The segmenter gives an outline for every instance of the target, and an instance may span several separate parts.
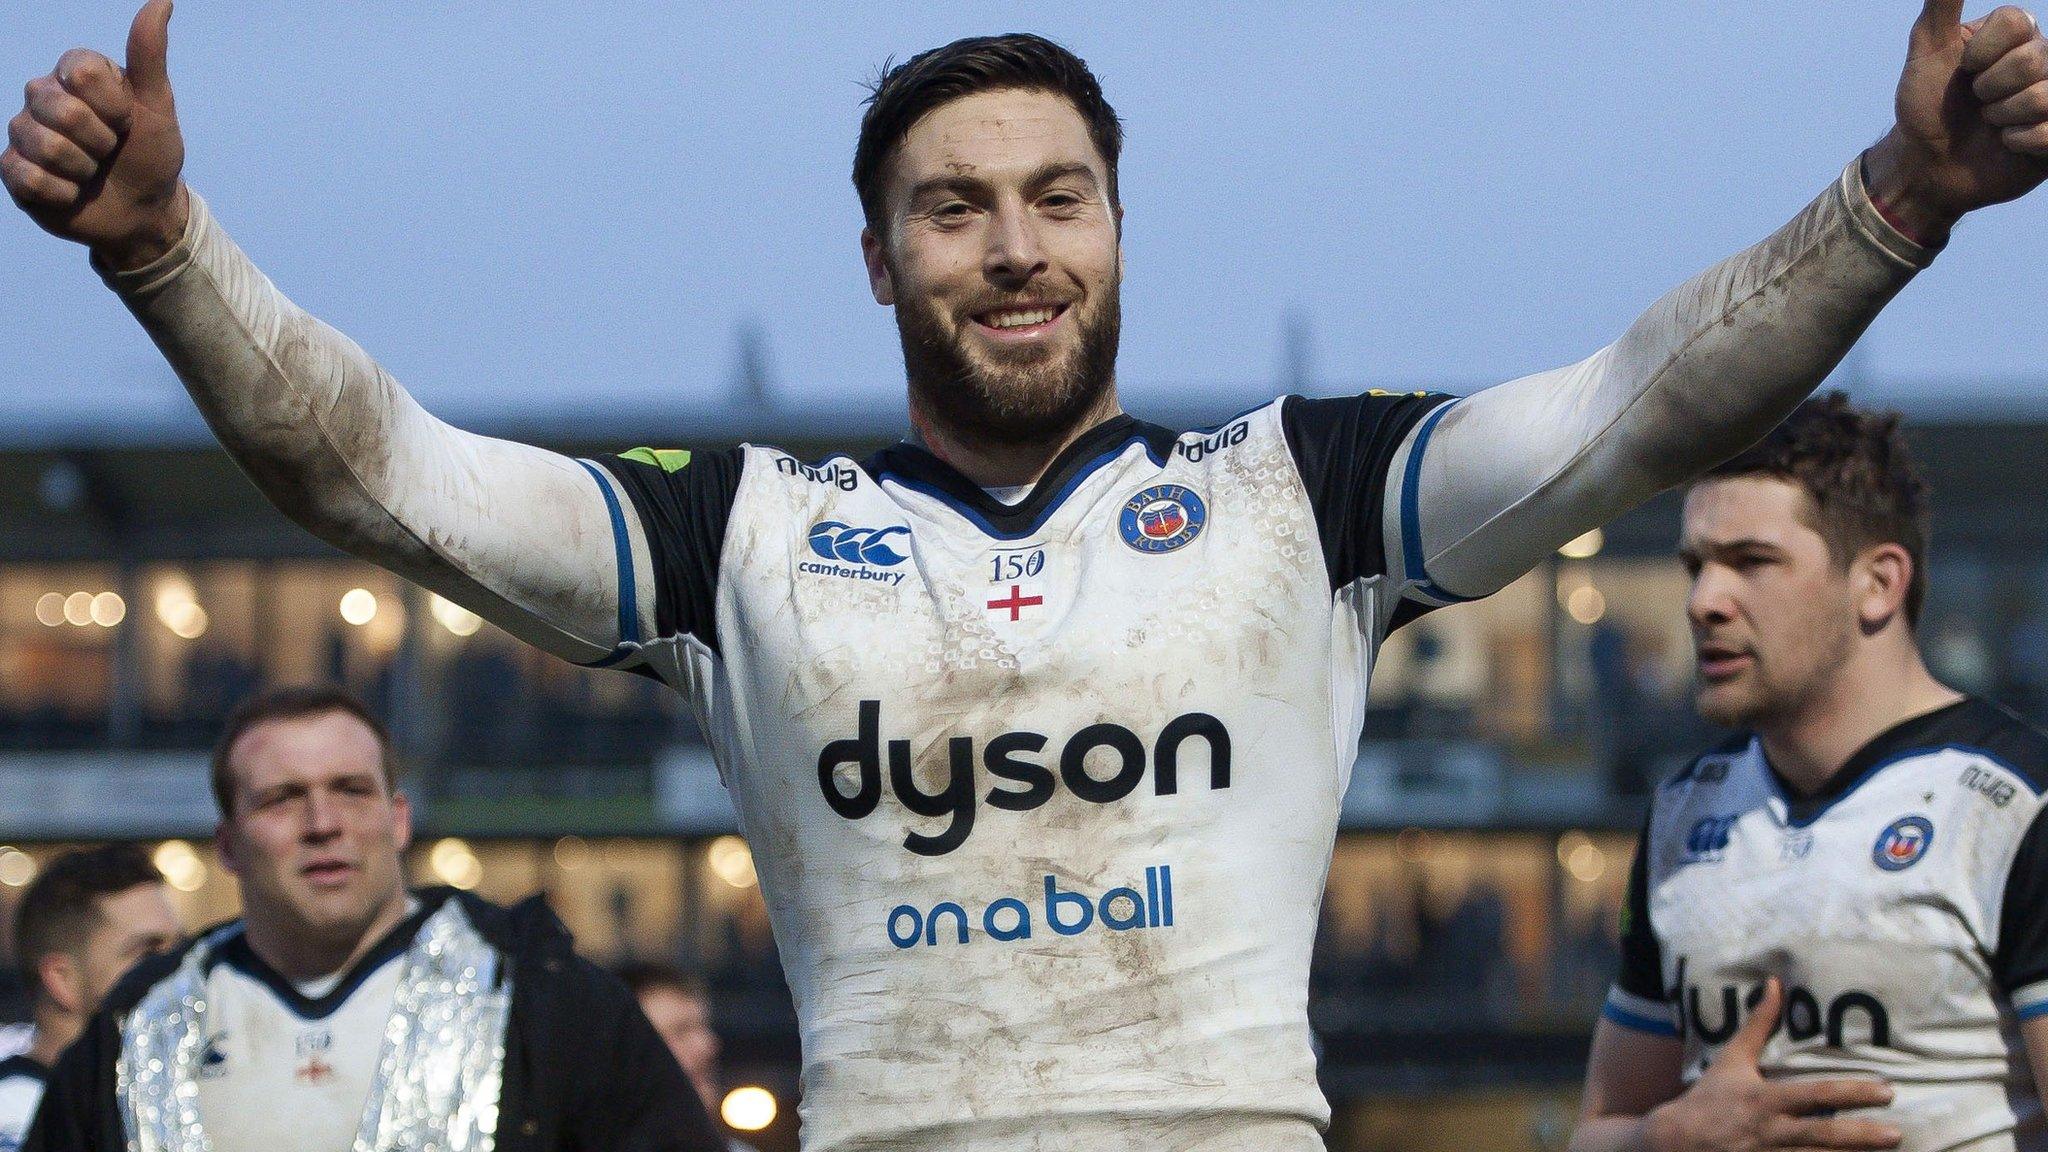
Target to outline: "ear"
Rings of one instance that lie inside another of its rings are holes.
[[[410,846],[413,834],[412,816],[409,799],[405,793],[398,792],[393,795],[392,802],[394,825],[394,841],[397,852],[402,855]]]
[[[217,860],[232,874],[239,876],[242,872],[233,846],[229,820],[223,819],[216,824],[213,839]]]
[[[1907,597],[1914,571],[1912,558],[1904,547],[1895,543],[1884,543],[1866,550],[1857,563],[1855,595],[1859,623],[1865,634],[1876,634],[1896,619],[1903,619]]]
[[[35,976],[45,995],[67,1014],[82,1015],[85,1002],[85,992],[83,974],[76,959],[65,952],[56,952],[45,956],[38,963]]]
[[[892,307],[895,303],[895,295],[883,245],[872,229],[863,227],[860,239],[864,261],[874,299],[880,305]]]

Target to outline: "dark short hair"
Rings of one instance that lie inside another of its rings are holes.
[[[45,995],[39,972],[41,961],[51,955],[78,949],[98,926],[101,915],[98,900],[144,885],[163,882],[146,849],[134,844],[113,844],[63,853],[46,865],[26,890],[16,911],[14,936],[17,961],[33,995]]]
[[[1827,543],[1832,560],[1844,565],[1863,549],[1888,542],[1903,547],[1911,558],[1912,570],[1905,603],[1907,622],[1917,626],[1926,593],[1925,559],[1929,542],[1928,487],[1913,459],[1900,428],[1902,417],[1897,411],[1857,409],[1840,391],[1831,391],[1805,401],[1757,445],[1706,473],[1702,480],[1763,475],[1793,483],[1810,495],[1814,513],[1813,527]]]
[[[637,961],[624,964],[615,969],[615,973],[638,999],[651,991],[668,990],[707,1003],[709,998],[703,981],[673,965],[657,962]]]
[[[371,730],[378,741],[384,778],[389,791],[397,791],[397,767],[387,727],[356,697],[343,689],[325,684],[272,688],[243,700],[229,714],[213,748],[210,766],[210,783],[219,813],[225,819],[233,814],[233,782],[230,755],[237,741],[247,732],[264,723],[334,713],[351,715]]]
[[[980,92],[1010,89],[1042,90],[1068,98],[1086,122],[1092,141],[1106,163],[1111,205],[1117,204],[1117,168],[1123,140],[1122,124],[1102,93],[1099,82],[1082,59],[1055,42],[1029,32],[966,38],[923,52],[898,65],[886,61],[873,86],[861,123],[852,176],[868,225],[875,227],[884,219],[883,171],[901,140],[923,115],[948,102]]]

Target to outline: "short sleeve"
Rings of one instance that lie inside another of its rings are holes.
[[[1385,393],[1376,391],[1348,398],[1312,399],[1290,396],[1283,401],[1282,422],[1287,442],[1313,508],[1333,590],[1385,573],[1386,536],[1382,518],[1390,471],[1402,445],[1417,422],[1452,397],[1428,393]]]
[[[1664,987],[1661,950],[1650,915],[1648,889],[1649,830],[1646,822],[1631,868],[1620,923],[1620,964],[1616,979],[1601,1013],[1604,1018],[1623,1026],[1657,1035],[1674,1036],[1678,1034]]]
[[[2024,1020],[2048,1015],[2048,806],[2034,818],[2016,854],[2004,888],[1998,941],[1992,964],[1994,979],[2010,999],[2016,1016]]]
[[[716,592],[724,538],[741,477],[744,457],[740,448],[702,452],[639,448],[598,461],[617,479],[639,518],[649,550],[654,583],[656,625],[660,637],[691,635],[716,652]]]

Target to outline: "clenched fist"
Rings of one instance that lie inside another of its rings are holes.
[[[1967,24],[1960,19],[1964,0],[1927,0],[1911,34],[1909,55],[1896,96],[1897,127],[1868,155],[1872,194],[1878,205],[1910,234],[1930,244],[1944,238],[1951,224],[1969,210],[2018,198],[2048,179],[2048,42],[2033,14],[2009,4]]]
[[[9,122],[9,146],[0,156],[0,177],[14,201],[40,226],[55,235],[89,245],[102,260],[116,268],[138,268],[174,246],[186,227],[187,203],[180,175],[185,154],[166,65],[171,0],[150,0],[135,17],[128,38],[125,69],[98,52],[75,48],[63,54],[52,73],[28,82],[24,109]]]

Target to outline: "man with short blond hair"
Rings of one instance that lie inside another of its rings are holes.
[[[240,880],[244,915],[132,973],[56,1071],[27,1147],[38,1152],[209,1149],[213,1152],[330,1152],[337,1148],[416,1149],[494,1147],[500,1152],[643,1150],[711,1152],[720,1146],[703,1108],[623,984],[576,955],[566,930],[538,897],[508,909],[450,889],[407,890],[402,859],[412,834],[410,802],[396,789],[385,729],[360,702],[335,688],[281,688],[246,701],[229,718],[212,760],[222,813],[215,840],[221,862]]]

